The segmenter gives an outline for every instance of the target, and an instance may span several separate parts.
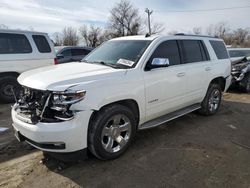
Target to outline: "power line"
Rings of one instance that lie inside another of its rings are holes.
[[[217,11],[228,10],[237,9],[241,9],[250,8],[250,4],[249,6],[245,6],[233,7],[217,8],[213,9],[200,9],[184,10],[157,10],[154,12],[171,12],[176,13],[181,12],[179,13],[184,12],[202,12]]]

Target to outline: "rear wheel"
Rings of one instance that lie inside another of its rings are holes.
[[[116,158],[123,154],[133,140],[135,136],[136,130],[136,120],[134,116],[132,111],[128,108],[124,106],[120,105],[114,105],[106,107],[96,114],[95,118],[91,121],[89,126],[88,143],[88,147],[92,154],[93,154],[98,158],[103,160],[107,160]]]
[[[0,101],[4,103],[8,103],[15,102],[15,97],[14,99],[13,91],[14,91],[20,88],[20,86],[17,81],[17,77],[11,75],[9,76],[5,76],[1,78],[0,79]]]
[[[242,81],[243,85],[243,90],[248,93],[250,92],[250,74],[247,74]]]
[[[212,115],[216,113],[219,109],[221,102],[222,94],[221,87],[217,84],[210,84],[209,88],[208,89],[207,93],[201,105],[201,109],[199,111],[200,114],[205,115]]]

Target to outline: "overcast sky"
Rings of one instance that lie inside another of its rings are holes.
[[[58,1],[54,0],[0,0],[0,24],[4,24],[13,29],[28,29],[32,28],[37,31],[42,31],[51,34],[55,32],[60,31],[66,26],[78,27],[82,24],[93,24],[99,26],[104,27],[109,17],[109,10],[120,0],[62,0]],[[148,7],[154,11],[152,15],[153,21],[162,22],[166,28],[164,32],[166,33],[170,31],[187,32],[191,31],[193,27],[197,27],[201,26],[205,30],[211,24],[215,24],[219,22],[225,22],[233,29],[250,27],[250,0],[135,0],[131,0],[132,4],[139,9],[140,15],[146,17],[145,8]],[[211,9],[222,9],[227,8],[224,10],[217,10],[211,11]],[[195,10],[202,10],[200,11],[193,11]]]

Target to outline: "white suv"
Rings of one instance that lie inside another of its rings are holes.
[[[31,31],[11,30],[0,30],[0,102],[13,102],[14,99],[12,89],[19,87],[17,80],[18,75],[25,71],[36,68],[48,65],[56,64],[55,53],[53,48],[53,44],[46,33],[35,32]]]
[[[221,39],[201,36],[191,36],[180,34],[173,36],[133,36],[113,39],[103,44],[92,52],[81,62],[43,68],[26,72],[17,78],[20,84],[25,88],[25,92],[20,96],[18,102],[13,106],[12,113],[13,124],[18,140],[24,140],[43,151],[67,153],[80,150],[84,151],[88,150],[100,159],[112,159],[121,155],[128,147],[134,138],[137,130],[151,128],[188,113],[196,110],[205,115],[214,115],[218,110],[221,102],[222,92],[228,88],[231,82],[231,65],[225,45]]]

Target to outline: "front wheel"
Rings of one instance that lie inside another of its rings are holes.
[[[210,84],[209,88],[208,89],[207,93],[201,105],[201,109],[199,111],[200,114],[205,115],[212,115],[216,113],[219,109],[221,103],[222,95],[221,87],[217,84]]]
[[[124,106],[116,104],[118,105],[114,105],[106,107],[97,113],[91,121],[89,126],[88,143],[88,147],[91,153],[95,155],[98,159],[106,160],[113,159],[118,157],[125,152],[128,147],[133,140],[135,136],[136,130],[136,120],[134,116],[132,111],[128,108]]]
[[[9,75],[11,76],[5,76],[1,78],[0,79],[0,102],[7,103],[15,102],[15,97],[14,99],[13,91],[19,89],[20,87],[20,86],[17,81],[17,78],[15,76]]]
[[[244,78],[242,81],[242,82],[244,86],[243,85],[243,89],[246,93],[250,93],[250,74],[248,73]]]

